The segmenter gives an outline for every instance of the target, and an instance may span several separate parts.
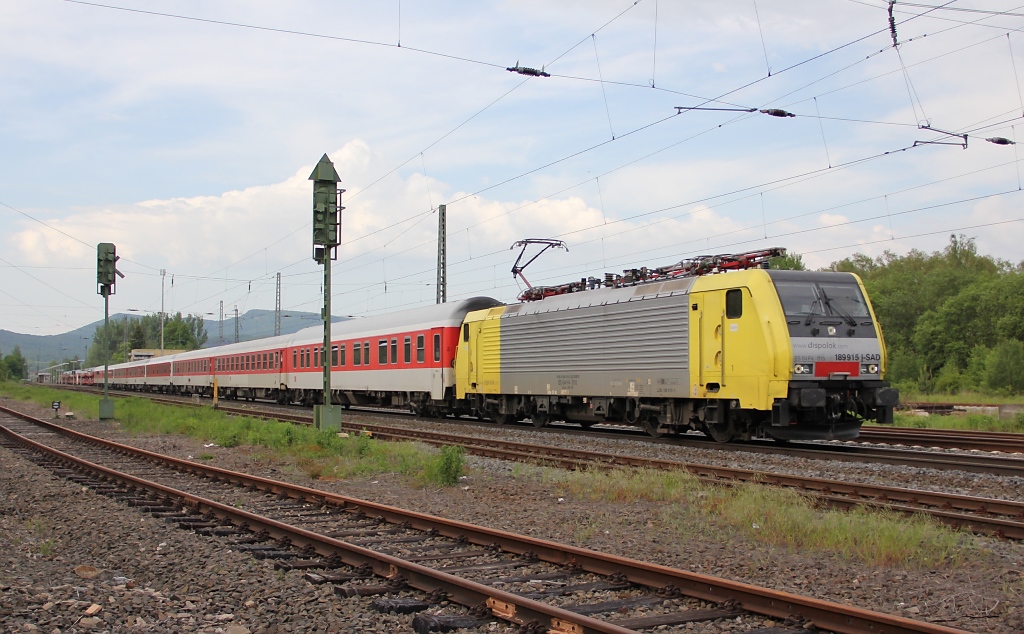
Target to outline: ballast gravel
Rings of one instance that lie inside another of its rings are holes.
[[[374,612],[369,598],[336,598],[328,586],[312,586],[298,572],[278,573],[269,562],[259,561],[225,546],[224,542],[180,530],[57,477],[0,447],[0,621],[8,631],[75,632],[87,631],[220,632],[411,632],[411,617]],[[663,505],[649,502],[614,503],[576,499],[537,478],[524,477],[525,468],[501,461],[470,457],[470,474],[460,486],[442,489],[412,485],[400,476],[385,475],[342,481],[311,481],[295,464],[271,462],[252,448],[220,448],[185,437],[131,435],[119,429],[116,422],[66,421],[70,428],[187,460],[209,453],[206,463],[405,508],[694,571],[977,632],[1014,633],[1024,632],[1024,543],[979,537],[986,554],[963,567],[916,570],[873,566],[824,553],[791,551],[754,542],[734,532],[687,524],[668,513]],[[1021,499],[1024,485],[994,476],[883,465],[864,465],[677,447],[635,441],[543,433],[521,428],[473,428],[451,425],[463,434],[492,435],[519,441],[772,471],[810,473],[822,477]],[[52,412],[28,404],[0,401],[4,405],[46,419]],[[728,622],[716,630],[742,632],[768,624]],[[74,571],[79,566],[94,567],[99,575],[87,579]],[[401,424],[435,429],[451,424],[408,421]],[[369,415],[366,422],[386,422]]]

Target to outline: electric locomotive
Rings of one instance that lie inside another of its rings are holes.
[[[539,427],[551,420],[568,420],[586,427],[602,421],[638,425],[654,436],[698,429],[720,442],[764,436],[779,440],[855,438],[864,419],[890,424],[899,393],[883,380],[886,360],[881,331],[860,279],[851,273],[766,270],[767,259],[786,253],[782,248],[744,254],[693,258],[665,268],[634,270],[600,280],[592,278],[556,287],[534,287],[522,294],[520,303],[472,312],[466,316],[456,363],[456,398],[470,403],[476,413],[499,422],[528,418]]]

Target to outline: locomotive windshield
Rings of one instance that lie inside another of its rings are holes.
[[[870,317],[867,306],[858,284],[850,283],[798,281],[786,281],[776,280],[775,285],[787,316],[834,316],[849,320]]]

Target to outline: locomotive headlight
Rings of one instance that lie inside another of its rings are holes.
[[[879,366],[876,364],[861,364],[861,374],[874,375],[879,373]]]
[[[813,364],[795,364],[793,370],[794,374],[807,375],[812,374],[813,370]]]

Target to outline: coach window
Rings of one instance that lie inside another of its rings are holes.
[[[361,363],[361,348],[359,343],[355,342],[353,345],[353,365],[358,367]]]
[[[331,352],[331,363],[332,367],[339,367],[339,345],[332,345]]]
[[[297,349],[293,349],[293,368],[298,368],[298,351]]]
[[[369,366],[371,362],[370,355],[370,341],[363,341],[363,359],[364,365]]]
[[[378,341],[378,363],[381,365],[386,365],[388,361],[387,354],[387,339],[383,339]]]
[[[391,340],[391,364],[398,364],[398,341],[396,337]]]
[[[319,347],[313,347],[313,363],[312,367],[320,367],[320,351]]]
[[[403,360],[405,364],[411,363],[411,337],[404,337],[404,353]]]
[[[726,317],[730,319],[736,319],[742,316],[742,289],[731,289],[726,292]]]
[[[433,338],[434,354],[434,361],[437,362],[441,361],[441,338],[440,334],[434,334]]]
[[[418,363],[423,363],[425,359],[425,354],[424,350],[425,346],[425,336],[421,334],[417,336],[417,350],[416,354]]]
[[[341,343],[339,351],[339,366],[346,366],[346,345]]]

